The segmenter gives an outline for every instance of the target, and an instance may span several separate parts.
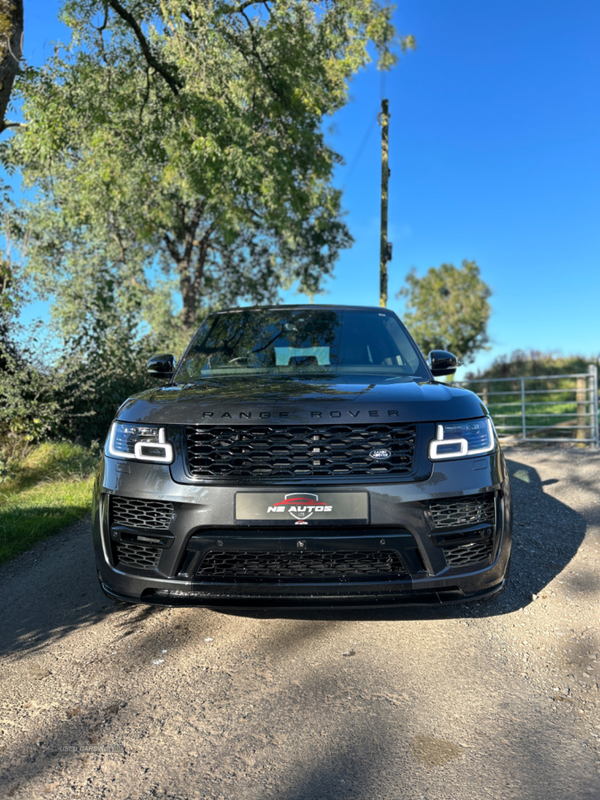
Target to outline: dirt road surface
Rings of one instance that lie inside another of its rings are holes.
[[[237,616],[200,609],[160,609],[132,605],[115,611],[97,587],[88,522],[82,522],[1,569],[0,670],[0,798],[142,799],[226,798],[236,800],[379,800],[483,800],[598,800],[600,796],[600,455],[588,450],[508,449],[516,504],[515,544],[510,588],[491,603],[422,610]]]

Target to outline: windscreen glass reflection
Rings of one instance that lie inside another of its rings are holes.
[[[381,375],[388,379],[407,377],[429,378],[423,361],[395,316],[384,311],[312,309],[250,309],[211,315],[197,333],[175,377],[176,382],[191,382],[221,375],[265,374],[282,375]]]

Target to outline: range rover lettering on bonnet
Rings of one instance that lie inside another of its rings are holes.
[[[379,418],[383,417],[394,418],[399,418],[399,411],[395,409],[378,410],[360,409],[358,410],[333,410],[325,412],[300,410],[293,415],[304,414],[313,419],[323,419],[327,418],[338,419],[345,417],[356,419],[360,417],[365,418]],[[257,412],[246,411],[234,412],[218,412],[206,410],[202,412],[202,418],[207,419],[272,419],[276,418],[285,419],[291,417],[290,412],[283,411],[281,412],[261,411]]]

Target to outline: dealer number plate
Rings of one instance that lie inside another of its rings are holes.
[[[240,492],[236,494],[236,521],[244,523],[299,524],[338,524],[343,522],[360,523],[369,523],[369,505],[367,492],[299,492]]]

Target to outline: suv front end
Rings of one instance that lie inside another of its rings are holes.
[[[217,608],[371,606],[444,603],[488,597],[503,589],[510,553],[512,524],[508,474],[487,410],[474,394],[436,381],[397,317],[383,309],[286,306],[269,309],[244,309],[212,315],[199,331],[169,384],[130,398],[121,408],[109,434],[94,493],[93,526],[99,577],[105,593],[119,600],[169,605],[199,605]],[[261,328],[251,314],[262,314]]]

